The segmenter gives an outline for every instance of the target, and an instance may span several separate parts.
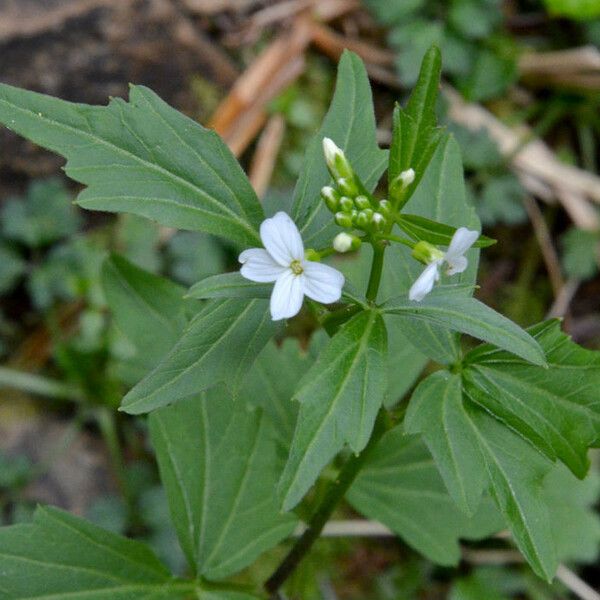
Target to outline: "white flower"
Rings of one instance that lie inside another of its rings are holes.
[[[337,270],[321,263],[306,260],[304,256],[304,247],[299,231],[290,217],[284,212],[279,212],[271,218],[266,219],[260,226],[260,236],[265,248],[253,248],[243,251],[238,258],[242,266],[240,271],[243,277],[256,282],[275,282],[270,301],[270,309],[273,320],[279,320],[295,316],[300,310],[305,295],[314,300],[326,304],[339,301],[345,277]]]
[[[435,283],[439,281],[440,275],[439,271],[444,262],[447,264],[446,275],[453,275],[465,271],[468,265],[468,261],[464,254],[475,242],[479,236],[478,232],[461,227],[454,234],[447,251],[443,256],[438,259],[433,260],[424,270],[411,287],[409,291],[409,300],[420,302],[433,288]]]

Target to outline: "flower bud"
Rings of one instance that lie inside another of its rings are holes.
[[[359,212],[356,221],[356,226],[361,229],[366,230],[368,229],[371,221],[370,217],[365,210]]]
[[[379,212],[375,212],[371,218],[371,222],[373,226],[376,231],[380,231],[384,228],[386,224],[386,220],[384,216],[380,213]]]
[[[326,163],[329,170],[334,179],[344,178],[348,178],[352,179],[354,175],[352,168],[343,151],[329,138],[323,138],[323,149]]]
[[[402,172],[393,180],[390,186],[390,192],[391,196],[396,197],[401,197],[404,191],[414,182],[415,178],[415,174],[414,169],[410,168]]]
[[[337,225],[341,227],[347,228],[351,228],[353,224],[352,216],[350,214],[343,212],[336,213],[334,218]]]
[[[339,189],[343,194],[351,197],[355,197],[358,193],[358,188],[356,184],[352,178],[339,178],[336,183]]]
[[[420,241],[413,247],[412,254],[413,258],[426,265],[436,261],[442,260],[444,257],[444,253],[435,246],[425,241]]]
[[[336,251],[340,253],[344,253],[355,250],[359,248],[361,244],[361,240],[356,236],[343,232],[335,237],[333,241],[333,247]]]
[[[391,204],[388,200],[384,199],[380,201],[379,202],[379,206],[378,211],[386,217],[390,216],[391,212]]]
[[[354,208],[354,203],[352,199],[346,196],[342,196],[339,202],[339,206],[342,212],[350,213],[355,207]]]
[[[358,195],[354,200],[355,205],[359,209],[364,209],[371,208],[371,204],[369,200],[366,196],[362,195]]]
[[[334,213],[338,210],[340,195],[334,188],[330,186],[326,186],[321,189],[320,194],[329,210]]]

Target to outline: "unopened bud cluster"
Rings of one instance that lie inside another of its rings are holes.
[[[390,213],[390,203],[386,200],[378,201],[364,194],[363,187],[342,150],[330,138],[323,138],[323,145],[324,153],[327,166],[334,180],[334,185],[322,187],[321,195],[327,207],[335,216],[335,221],[340,227],[360,229],[367,232],[382,231],[387,226]]]

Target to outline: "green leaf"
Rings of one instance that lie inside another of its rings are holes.
[[[461,91],[468,100],[480,102],[500,95],[518,78],[518,67],[515,57],[483,48],[480,48],[472,70],[466,81],[460,87]]]
[[[486,183],[481,193],[477,207],[479,216],[485,225],[493,225],[497,223],[504,223],[511,225],[522,223],[527,220],[527,214],[523,203],[525,192],[519,180],[510,172],[500,176],[494,177]]]
[[[559,321],[555,320],[536,325],[528,330],[545,352],[549,368],[536,367],[496,348],[484,346],[475,349],[465,357],[463,376],[466,391],[470,398],[532,443],[552,460],[559,458],[581,479],[590,467],[586,449],[600,442],[600,408],[598,404],[598,391],[600,387],[600,353],[580,348],[561,331]]]
[[[376,136],[376,127],[371,90],[365,67],[360,58],[349,51],[345,51],[340,60],[335,92],[330,107],[318,133],[311,141],[307,150],[301,174],[295,189],[291,216],[299,228],[306,246],[318,247],[330,243],[338,228],[334,224],[331,214],[320,197],[320,189],[331,181],[323,155],[322,144],[323,137],[329,137],[345,152],[348,159],[368,190],[373,190],[386,167],[387,151],[379,149]]]
[[[469,518],[457,509],[452,499],[447,492],[429,453],[419,436],[407,436],[400,427],[396,427],[384,435],[375,448],[346,496],[354,508],[369,518],[378,520],[390,528],[411,546],[436,563],[449,566],[458,564],[460,557],[459,539],[482,539],[502,529],[503,523],[489,498],[484,500],[476,514]]]
[[[555,16],[562,16],[584,20],[590,20],[600,16],[600,6],[596,0],[544,0],[544,4],[550,13]]]
[[[220,241],[214,236],[198,232],[179,231],[169,241],[167,248],[167,253],[170,260],[170,273],[179,282],[186,285],[191,285],[199,280],[222,272],[226,269],[227,259],[225,251]]]
[[[563,249],[561,260],[563,268],[568,276],[585,280],[590,279],[596,275],[599,269],[600,261],[600,236],[598,231],[589,231],[580,229],[572,226],[561,238],[561,245]]]
[[[469,515],[474,514],[480,503],[481,497],[487,486],[484,463],[478,449],[478,442],[463,408],[461,378],[457,375],[452,375],[445,371],[438,371],[421,382],[412,395],[405,419],[406,433],[421,433],[433,457],[450,494],[460,509]]]
[[[95,525],[60,510],[48,507],[39,507],[36,511],[33,523],[0,528],[0,571],[2,575],[0,594],[3,600],[65,599],[80,600],[132,600],[140,598],[151,598],[157,600],[185,600],[192,597],[204,600],[252,600],[252,596],[234,591],[204,591],[198,583],[174,579],[146,545],[106,531]]]
[[[113,255],[104,262],[102,269],[102,283],[107,302],[118,327],[136,348],[136,360],[149,370],[155,366],[177,341],[187,324],[185,303],[183,299],[184,289],[168,280],[144,271],[118,255]]]
[[[284,509],[290,509],[298,503],[317,478],[321,470],[347,442],[356,453],[361,451],[369,440],[377,413],[383,401],[387,386],[385,361],[387,348],[386,331],[382,316],[377,311],[363,311],[346,323],[334,336],[320,354],[317,360],[301,381],[295,396],[301,406],[289,456],[279,487],[283,500]]]
[[[2,221],[2,231],[5,237],[12,240],[18,241],[30,247],[35,248],[50,244],[75,233],[80,225],[79,216],[72,205],[72,197],[60,179],[49,179],[32,182],[28,187],[27,194],[22,198],[9,198],[3,206],[1,211]]]
[[[549,513],[549,519],[559,561],[566,562],[593,563],[597,559],[600,549],[600,519],[594,507],[600,495],[600,475],[592,470],[584,480],[577,480],[564,465],[557,463],[546,477],[543,484],[543,497],[548,507]]]
[[[217,386],[199,396],[188,398],[175,405],[154,411],[150,417],[151,439],[156,450],[162,481],[166,488],[172,519],[188,561],[196,573],[211,579],[223,579],[246,567],[262,553],[289,535],[297,524],[296,516],[282,514],[273,489],[281,472],[281,464],[274,439],[276,427],[258,411],[250,411],[235,401],[223,386]]]
[[[156,368],[124,397],[121,409],[131,414],[139,414],[176,401],[209,388],[223,380],[234,389],[240,378],[251,365],[257,355],[277,329],[277,325],[271,320],[267,308],[268,302],[262,299],[250,300],[228,299],[210,301],[190,323],[177,343]]]
[[[5,293],[11,291],[15,286],[21,277],[26,273],[27,267],[26,263],[17,252],[7,245],[0,243],[0,293]]]
[[[405,20],[391,31],[389,37],[389,44],[398,50],[395,61],[400,79],[405,86],[412,86],[417,82],[419,75],[419,66],[422,62],[423,58],[433,45],[440,47],[444,42],[444,25],[438,20],[428,20],[418,16],[414,18]]]
[[[501,23],[503,17],[501,7],[497,1],[487,2],[483,2],[480,0],[453,0],[448,16],[450,22],[457,31],[461,33],[464,37],[478,39],[487,37],[492,33],[495,27]]]
[[[288,454],[293,436],[299,407],[298,403],[292,400],[299,381],[314,363],[320,350],[328,339],[324,331],[313,334],[308,350],[303,350],[297,338],[287,338],[279,345],[273,341],[267,344],[256,360],[253,366],[240,383],[238,394],[241,400],[246,400],[254,406],[262,408],[267,416],[274,424],[275,435],[282,449]]]
[[[463,296],[461,287],[440,286],[420,302],[410,301],[406,295],[388,301],[381,309],[386,313],[437,325],[461,332],[494,344],[536,365],[545,365],[544,352],[536,340],[513,322],[477,300],[473,298]]]
[[[186,296],[199,299],[224,298],[270,298],[273,287],[273,283],[256,283],[244,278],[239,272],[230,273],[215,275],[202,280],[192,286]]]
[[[477,435],[480,450],[485,461],[492,494],[500,511],[506,520],[514,540],[534,571],[541,577],[549,581],[553,577],[557,567],[556,549],[551,530],[548,509],[541,495],[543,479],[550,470],[551,464],[520,437],[482,410],[470,405],[468,414],[472,422],[472,429]]]
[[[424,56],[422,61],[418,80],[405,109],[396,104],[393,116],[393,128],[389,159],[389,167],[388,180],[390,184],[402,172],[410,168],[416,172],[414,181],[402,197],[402,205],[406,202],[418,185],[442,137],[442,131],[436,128],[435,106],[440,83],[441,61],[441,55],[439,49],[435,46],[431,46]]]
[[[510,571],[504,566],[500,567],[478,567],[466,577],[462,577],[454,581],[449,595],[447,600],[480,600],[484,598],[487,600],[510,600],[514,598],[514,592],[521,591],[518,587],[515,591],[515,582]],[[539,597],[535,596],[536,600],[542,600],[543,596]]]
[[[186,229],[207,231],[246,245],[257,245],[260,241],[257,229],[264,216],[257,198],[239,164],[219,137],[170,107],[149,89],[139,86],[131,86],[129,103],[119,98],[112,99],[108,106],[102,107],[73,103],[5,85],[0,85],[0,121],[10,129],[43,147],[67,158],[66,172],[69,177],[88,186],[78,197],[78,203],[85,208],[115,212],[129,212],[153,219],[164,225]]]
[[[418,215],[409,215],[404,213],[399,215],[396,221],[399,227],[415,240],[424,240],[433,244],[445,246],[449,246],[452,238],[458,228],[441,223],[439,223]],[[481,234],[472,247],[481,248],[492,246],[497,241]]]

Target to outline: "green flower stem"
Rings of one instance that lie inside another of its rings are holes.
[[[411,240],[390,234],[377,234],[377,239],[383,240],[390,241],[402,244],[411,248],[414,248],[415,244],[416,243]]]
[[[350,457],[341,468],[335,481],[331,482],[322,501],[308,522],[308,527],[292,547],[286,556],[266,582],[264,586],[273,600],[280,598],[279,589],[291,575],[319,537],[323,528],[350,487],[366,461],[370,453],[389,426],[389,416],[385,407],[381,407],[378,414],[372,434],[368,443],[361,453]],[[384,255],[387,244],[382,240],[371,240],[374,250],[366,297],[369,302],[375,302],[381,280],[384,261]],[[339,326],[338,322],[333,316],[337,313],[330,313],[331,322],[323,324],[327,332],[331,335],[331,330]],[[342,322],[350,318],[346,311],[342,316]],[[353,306],[351,310],[357,313],[360,307]],[[384,236],[390,232],[386,231]]]
[[[373,242],[373,260],[368,284],[366,293],[366,297],[369,302],[375,302],[380,285],[384,260],[384,256],[386,245],[381,242]]]
[[[277,592],[296,568],[318,538],[323,528],[331,516],[337,505],[343,498],[363,466],[371,451],[388,428],[388,417],[387,412],[383,407],[379,413],[370,439],[367,445],[360,454],[351,456],[339,471],[338,476],[330,485],[321,503],[317,508],[310,520],[307,528],[265,584],[265,589],[274,599],[278,597]]]

